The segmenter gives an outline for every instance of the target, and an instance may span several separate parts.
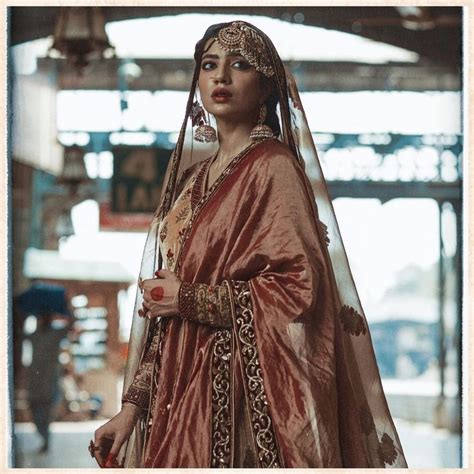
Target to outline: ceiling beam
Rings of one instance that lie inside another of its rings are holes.
[[[107,22],[120,21],[138,18],[143,18],[190,13],[215,13],[259,15],[291,22],[301,22],[306,25],[331,29],[354,34],[410,50],[431,61],[459,70],[462,57],[462,7],[424,7],[436,26],[432,29],[410,30],[403,26],[400,12],[395,7],[288,7],[118,7],[103,7]],[[10,44],[16,44],[52,35],[59,7],[9,7],[9,20]]]

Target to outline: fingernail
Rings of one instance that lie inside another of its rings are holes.
[[[106,467],[113,467],[115,460],[115,456],[111,453],[109,453],[106,459],[106,461],[105,463]]]

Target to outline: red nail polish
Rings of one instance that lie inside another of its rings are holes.
[[[106,467],[109,468],[113,467],[116,462],[116,460],[115,456],[111,453],[109,453],[106,459],[105,464]]]

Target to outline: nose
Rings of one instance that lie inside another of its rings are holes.
[[[230,82],[230,78],[229,69],[226,63],[220,63],[222,64],[218,65],[214,71],[213,81],[216,84],[222,83],[227,84]]]

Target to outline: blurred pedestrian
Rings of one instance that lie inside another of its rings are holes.
[[[37,330],[28,337],[32,345],[32,362],[29,369],[28,386],[28,400],[34,423],[43,441],[40,452],[48,452],[49,444],[49,426],[52,420],[55,406],[60,399],[59,381],[60,377],[60,365],[59,360],[60,344],[70,330],[73,320],[53,313],[43,313],[37,316]],[[59,321],[66,323],[59,328],[53,327],[53,321]]]
[[[60,377],[60,365],[59,361],[60,343],[67,335],[71,327],[73,319],[52,313],[45,313],[38,315],[37,331],[28,337],[32,345],[32,362],[29,369],[28,386],[28,400],[34,423],[43,441],[39,452],[47,452],[49,447],[49,426],[52,420],[55,406],[60,399],[59,381]],[[65,321],[61,328],[54,328],[53,321]]]
[[[32,347],[32,362],[29,368],[27,385],[29,406],[37,429],[43,440],[40,452],[46,452],[49,447],[49,425],[53,418],[53,410],[60,397],[59,383],[60,375],[60,365],[59,361],[60,343],[66,337],[74,322],[64,286],[34,280],[31,287],[16,298],[17,309],[24,319],[29,315],[35,315],[37,322],[37,327],[35,333],[23,337],[30,340]]]

